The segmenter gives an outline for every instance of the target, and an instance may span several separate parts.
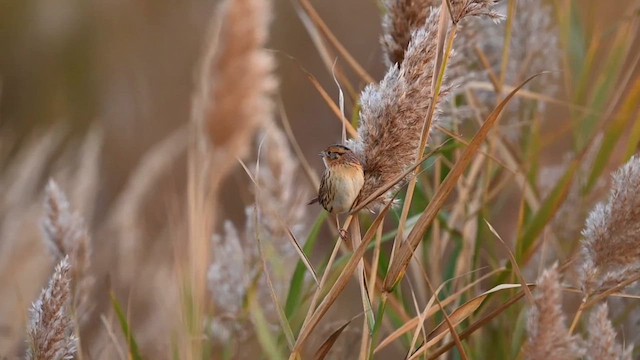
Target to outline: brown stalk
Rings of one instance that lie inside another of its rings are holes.
[[[281,98],[279,98],[278,105],[281,121],[286,135],[305,173],[309,181],[314,188],[318,188],[320,182],[317,175],[310,165],[305,156],[298,142],[293,133],[290,122],[285,110],[284,105]]]
[[[303,8],[309,17],[321,32],[343,57],[352,68],[360,77],[365,83],[373,83],[374,80],[360,65],[351,55],[335,36],[313,7],[308,0],[296,0]]]
[[[324,89],[313,75],[307,72],[305,72],[309,80],[316,89],[320,94],[325,102],[330,108],[341,122],[348,132],[353,139],[358,137],[357,131],[350,122],[342,113],[339,108],[333,101],[328,93]]]
[[[348,78],[344,73],[342,67],[336,64],[337,58],[332,50],[327,45],[322,35],[318,29],[318,27],[304,10],[298,5],[300,4],[294,2],[293,4],[298,15],[303,25],[307,31],[320,57],[328,72],[332,73],[334,75],[339,79],[341,83],[345,84],[347,91],[352,99],[355,99],[357,95],[356,91]]]

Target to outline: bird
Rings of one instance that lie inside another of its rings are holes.
[[[322,157],[325,167],[318,192],[318,196],[307,204],[311,204],[319,202],[328,213],[335,214],[342,214],[350,211],[360,192],[364,183],[364,176],[363,167],[358,158],[351,149],[343,145],[335,144],[328,147],[318,155]]]

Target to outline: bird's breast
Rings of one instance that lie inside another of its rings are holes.
[[[351,166],[345,166],[334,170],[333,175],[333,184],[335,195],[333,203],[333,212],[338,213],[348,212],[359,193],[364,183],[364,177],[361,169]]]

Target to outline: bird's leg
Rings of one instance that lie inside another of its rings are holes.
[[[347,230],[341,228],[338,216],[337,214],[335,218],[336,220],[336,225],[341,239],[346,242],[348,239],[348,234]]]

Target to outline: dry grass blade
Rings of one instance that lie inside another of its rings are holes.
[[[454,339],[455,342],[460,355],[463,360],[468,360],[468,357],[465,351],[458,334],[455,330],[455,327],[462,321],[472,314],[479,306],[481,302],[476,306],[474,305],[467,306],[469,303],[460,308],[455,310],[451,317],[448,315],[446,310],[437,296],[433,296],[438,306],[444,317],[447,328]],[[431,292],[435,292],[428,277],[424,277]],[[439,326],[434,332],[438,330]]]
[[[351,124],[349,120],[345,118],[339,107],[334,103],[330,96],[314,76],[305,70],[304,70],[307,77],[312,84],[320,94],[323,99],[338,118],[346,129],[352,138],[357,138],[358,136],[356,129]]]
[[[344,330],[348,327],[355,318],[353,318],[344,324],[339,328],[332,333],[322,344],[316,351],[314,356],[314,360],[321,360],[325,359],[328,354],[335,343]]]
[[[498,239],[503,246],[505,250],[508,253],[511,264],[515,272],[518,279],[523,286],[524,291],[527,297],[530,304],[534,303],[533,302],[533,296],[530,291],[526,285],[526,281],[524,278],[515,258],[514,254],[501,237],[489,222],[485,218],[484,220],[485,222],[489,228],[489,229]]]
[[[352,256],[335,283],[317,309],[305,324],[301,330],[299,335],[293,352],[291,356],[293,360],[300,351],[306,340],[322,318],[333,304],[337,298],[347,285],[352,275],[364,254],[367,250],[369,245],[374,238],[378,227],[381,226],[386,214],[390,208],[390,203],[388,203],[376,218],[364,237],[362,242],[354,252]]]
[[[522,284],[501,284],[481,294],[467,302],[455,310],[450,316],[451,323],[456,326],[473,314],[480,306],[488,296],[494,293],[506,290],[522,287]],[[415,359],[422,355],[430,348],[442,339],[450,330],[449,325],[443,322],[433,330],[430,334],[431,339],[416,350],[408,359]],[[464,332],[457,335],[462,339]]]
[[[281,97],[278,100],[278,107],[283,128],[296,155],[304,171],[310,182],[313,186],[313,188],[319,188],[319,181],[318,177],[315,172],[312,168],[304,155],[302,150],[293,133],[290,122],[285,109]]]
[[[502,305],[485,316],[481,319],[474,323],[465,330],[459,334],[460,339],[464,339],[471,335],[474,332],[484,326],[494,318],[501,314],[510,307],[524,297],[524,292],[521,292]],[[435,351],[431,355],[428,360],[436,360],[443,354],[450,350],[455,344],[453,341],[446,344],[439,348]]]
[[[372,309],[372,303],[368,288],[365,268],[363,259],[361,259],[358,264],[358,281],[360,288],[363,310],[365,318],[365,323],[369,326],[368,331],[372,332],[375,322],[375,316]],[[355,249],[362,241],[360,226],[359,221],[354,221],[351,226],[351,233],[352,248]]]
[[[463,153],[460,159],[455,165],[421,216],[408,236],[406,242],[400,245],[397,252],[392,260],[392,264],[385,280],[385,290],[390,292],[402,277],[409,263],[414,251],[422,239],[423,235],[436,217],[438,212],[445,202],[449,195],[453,190],[458,180],[480,148],[480,146],[487,137],[490,130],[496,125],[502,111],[517,91],[533,79],[542,74],[542,73],[531,76],[515,89],[503,100],[499,104],[489,116]]]
[[[128,359],[118,340],[114,331],[111,325],[105,316],[101,313],[100,319],[105,328],[105,330],[113,347],[114,347],[118,355],[119,359],[124,360]]]
[[[403,325],[385,338],[376,348],[374,352],[378,352],[414,328],[422,324],[427,319],[436,314],[439,309],[431,307],[432,301],[430,300],[422,313],[415,317],[405,321]],[[442,303],[445,306],[460,298],[466,291],[475,286],[482,281],[488,278],[498,272],[504,270],[503,268],[492,271],[473,282],[467,285],[455,293],[443,300]],[[453,279],[449,279],[440,286],[435,292],[434,296],[440,292],[440,289]]]
[[[279,225],[285,229],[290,240],[301,260],[309,272],[312,276],[317,285],[319,285],[317,274],[310,261],[307,257],[302,248],[299,244],[295,236],[281,217],[276,214],[276,218],[280,224]],[[249,177],[252,182],[256,187],[257,191],[259,191],[260,187],[258,183],[255,179],[251,172],[246,165],[242,160],[238,159],[239,162],[246,173]]]
[[[371,83],[375,81],[350,54],[346,49],[338,40],[321,18],[315,10],[308,0],[297,0],[297,3],[301,5],[309,18],[328,40],[345,59],[355,72],[367,83]]]
[[[315,24],[309,16],[298,3],[294,2],[293,5],[298,16],[309,35],[327,71],[334,73],[334,68],[336,57],[335,52],[330,49],[327,43]],[[335,70],[335,74],[345,85],[350,96],[353,98],[357,95],[355,90],[341,67],[337,67]]]
[[[332,73],[333,79],[338,89],[339,93],[339,103],[340,111],[342,118],[346,118],[345,114],[344,93],[343,92],[340,83],[336,77],[335,69],[336,65],[337,58],[334,62],[332,69]],[[341,138],[342,144],[346,144],[347,140],[346,131],[346,122],[343,121],[341,134]]]
[[[259,224],[257,206],[256,204],[256,211],[254,211],[255,237],[258,243],[258,248],[266,281],[268,285],[270,295],[278,316],[279,321],[290,349],[292,349],[295,342],[294,336],[285,314],[281,306],[274,287],[270,274],[269,275],[268,261],[265,255],[261,238],[259,233]]]

